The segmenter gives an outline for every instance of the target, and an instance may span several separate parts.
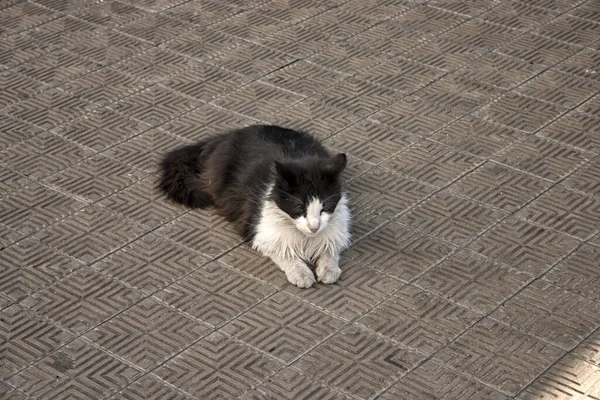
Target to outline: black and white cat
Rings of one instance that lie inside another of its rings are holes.
[[[336,282],[341,273],[339,262],[340,252],[348,246],[350,237],[350,215],[347,204],[347,197],[341,186],[340,175],[346,166],[346,154],[338,154],[332,157],[318,141],[308,134],[275,126],[255,125],[213,137],[198,143],[177,149],[167,154],[162,161],[162,175],[159,187],[171,200],[192,208],[216,207],[217,212],[234,224],[240,235],[249,240],[253,247],[272,259],[284,272],[291,283],[304,289],[315,284],[315,278],[307,263],[315,264],[318,281],[328,284]]]

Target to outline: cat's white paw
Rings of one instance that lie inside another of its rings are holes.
[[[340,276],[342,272],[338,265],[335,261],[331,260],[327,260],[327,261],[319,263],[317,265],[316,273],[319,281],[325,284],[331,284],[336,282]]]
[[[285,272],[289,282],[296,286],[300,288],[308,288],[312,286],[315,282],[315,278],[313,273],[306,265],[302,264],[303,265],[297,265]]]

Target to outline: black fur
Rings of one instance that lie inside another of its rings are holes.
[[[233,223],[240,234],[246,238],[252,238],[254,232],[252,228],[256,222],[269,184],[275,184],[270,199],[293,218],[306,213],[306,206],[313,196],[325,201],[324,211],[333,212],[341,196],[340,174],[346,166],[346,157],[343,153],[332,157],[318,141],[308,134],[276,126],[254,125],[211,138],[204,141],[177,149],[167,154],[161,163],[162,173],[159,188],[173,201],[191,208],[204,208],[214,205],[219,213]]]

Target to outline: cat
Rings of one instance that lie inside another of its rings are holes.
[[[214,206],[217,212],[233,224],[240,235],[250,242],[254,249],[269,257],[286,275],[289,282],[301,288],[311,287],[315,282],[315,277],[308,264],[315,265],[317,279],[324,284],[336,283],[342,272],[339,266],[340,253],[350,244],[350,215],[347,196],[342,187],[340,175],[347,165],[347,156],[342,153],[331,156],[319,141],[307,133],[270,125],[253,125],[170,151],[162,160],[159,188],[170,200],[191,208],[206,208]]]

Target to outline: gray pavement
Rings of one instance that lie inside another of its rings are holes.
[[[596,0],[468,1],[304,0],[0,0],[0,398],[5,399],[404,399],[600,399],[600,2]],[[226,130],[256,123],[271,123],[309,131],[351,158],[345,178],[354,216],[354,242],[342,259],[343,276],[336,285],[299,289],[287,283],[282,272],[242,242],[228,224],[208,211],[192,211],[167,203],[154,189],[159,156],[168,150]]]

